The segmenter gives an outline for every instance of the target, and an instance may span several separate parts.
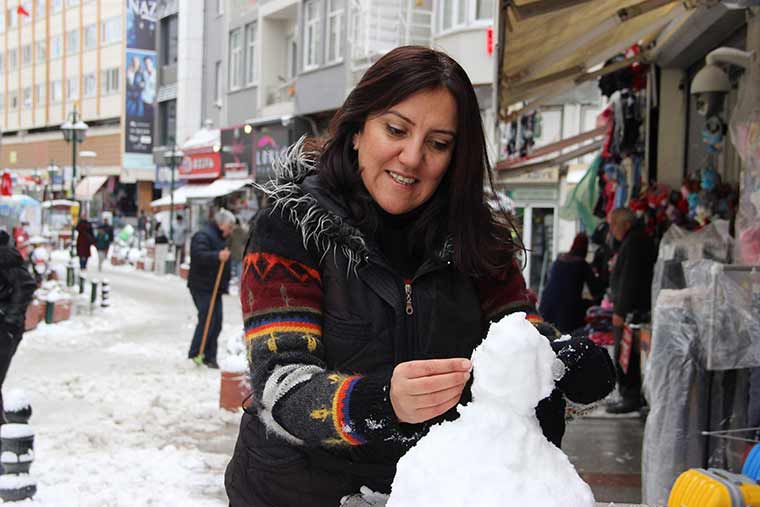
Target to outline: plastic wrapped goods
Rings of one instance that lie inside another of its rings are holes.
[[[706,305],[706,291],[701,289],[665,290],[660,293],[653,314],[652,346],[643,385],[645,395],[650,405],[650,412],[646,421],[642,454],[642,493],[644,504],[665,505],[671,488],[677,476],[686,469],[693,466],[701,466],[705,457],[705,441],[700,432],[705,426],[706,403],[710,400],[707,391],[706,372],[703,366],[696,315]]]

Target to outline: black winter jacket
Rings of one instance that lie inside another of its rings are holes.
[[[19,337],[24,332],[27,305],[32,301],[36,286],[34,278],[23,266],[23,258],[15,248],[8,246],[0,246],[0,323],[6,330]]]
[[[439,419],[418,425],[400,424],[395,417],[389,399],[390,378],[394,365],[413,359],[468,357],[486,334],[488,323],[516,310],[536,314],[518,268],[499,281],[473,279],[461,273],[453,263],[450,242],[428,256],[412,279],[404,279],[389,266],[373,241],[353,226],[344,205],[323,189],[317,175],[301,180],[296,174],[299,168],[288,167],[292,178],[268,189],[274,208],[262,210],[254,219],[246,251],[241,298],[253,389],[252,403],[243,418],[235,451],[225,478],[231,506],[287,505],[336,506],[342,496],[356,492],[362,484],[379,491],[389,491],[397,460]],[[607,394],[614,383],[614,373],[607,353],[584,342],[580,348],[599,361],[591,387],[577,395],[577,401],[592,401]],[[564,432],[564,399],[558,391],[537,410],[546,432]],[[568,389],[575,389],[584,360],[568,359]],[[457,417],[454,409],[443,417]],[[463,401],[471,396],[467,388]]]
[[[657,253],[652,240],[639,225],[629,230],[623,240],[615,260],[610,279],[610,284],[614,306],[614,312],[624,318],[628,314],[634,312],[642,315],[651,312],[651,287],[655,262]]]
[[[217,225],[213,222],[208,224],[193,235],[190,248],[190,266],[187,285],[190,289],[211,292],[213,289],[220,261],[218,256],[220,251],[226,247],[226,241]],[[226,261],[219,287],[219,294],[227,294],[230,277],[230,263]]]

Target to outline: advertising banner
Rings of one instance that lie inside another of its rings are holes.
[[[221,157],[223,173],[226,178],[250,178],[253,174],[253,164],[255,153],[255,144],[253,128],[249,125],[223,129],[220,134],[221,138],[222,152]]]
[[[127,2],[126,37],[125,100],[125,118],[124,167],[128,169],[153,169],[154,165],[152,153],[153,147],[154,117],[157,84],[156,29],[156,0],[124,0]]]
[[[282,154],[287,150],[290,140],[290,133],[288,128],[274,125],[263,127],[256,128],[255,170],[255,181],[261,183],[274,179],[273,163]]]

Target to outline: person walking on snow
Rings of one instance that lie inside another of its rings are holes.
[[[222,327],[222,295],[228,292],[230,273],[230,252],[226,245],[226,238],[230,236],[235,224],[235,216],[227,209],[220,209],[215,215],[214,220],[193,235],[190,248],[190,266],[187,284],[198,314],[198,320],[188,354],[189,359],[193,359],[199,355],[206,319],[211,303],[216,277],[220,262],[224,262],[223,271],[214,306],[204,352],[204,364],[211,368],[218,368],[217,360],[217,340]]]
[[[98,272],[102,271],[102,265],[106,258],[108,250],[113,240],[114,236],[113,227],[110,226],[108,219],[104,219],[103,223],[99,228],[95,240],[95,244],[98,255]]]
[[[32,299],[37,286],[33,277],[23,266],[23,260],[19,252],[9,244],[10,238],[6,231],[0,230],[0,425],[6,422],[3,409],[2,392],[2,387],[12,359],[22,338],[25,328],[26,310]]]
[[[331,136],[316,154],[299,141],[276,165],[278,179],[264,189],[273,205],[255,215],[246,249],[240,295],[252,384],[251,403],[242,418],[237,443],[224,480],[231,507],[286,506],[334,507],[362,486],[384,493],[389,492],[399,458],[436,423],[457,417],[456,405],[471,400],[469,385],[472,351],[487,334],[489,324],[513,312],[523,312],[551,341],[560,335],[538,317],[516,258],[521,246],[511,240],[514,228],[505,215],[491,208],[484,194],[490,172],[486,142],[475,91],[463,68],[442,52],[410,45],[392,50],[370,67],[331,121]],[[552,342],[566,369],[554,392],[538,404],[537,416],[546,437],[559,446],[564,431],[565,397],[585,404],[607,395],[614,385],[614,370],[607,352],[585,339]]]
[[[95,242],[94,231],[91,223],[83,216],[80,220],[76,227],[77,236],[76,239],[76,251],[79,258],[80,268],[84,272],[87,268],[87,264],[91,253],[90,251]]]
[[[248,229],[246,225],[241,223],[240,219],[236,217],[236,224],[229,238],[228,243],[231,254],[231,278],[239,280],[242,274],[242,261],[248,237]]]

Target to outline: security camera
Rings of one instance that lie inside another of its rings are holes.
[[[735,49],[722,47],[710,52],[706,58],[706,64],[695,76],[691,84],[691,94],[695,95],[697,111],[701,115],[710,117],[718,114],[722,111],[726,94],[732,89],[727,73],[718,66],[718,62],[737,65],[746,69],[754,59],[754,52],[748,52]]]

